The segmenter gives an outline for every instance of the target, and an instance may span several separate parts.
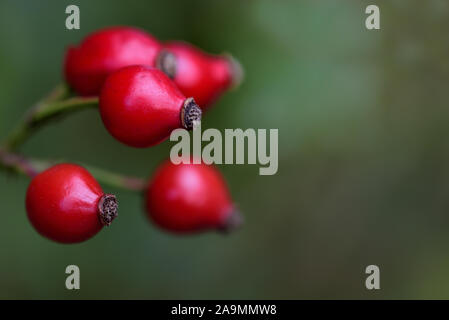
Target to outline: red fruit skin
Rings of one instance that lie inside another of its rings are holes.
[[[125,66],[134,65],[143,65],[154,66],[156,58],[162,47],[158,40],[142,30],[128,27],[110,27],[95,32],[87,36],[78,47],[69,47],[65,57],[64,70],[65,78],[68,83],[79,95],[86,96],[98,95],[104,81],[109,74]]]
[[[233,80],[232,65],[230,61],[226,56],[210,55],[191,45],[183,42],[174,42],[165,43],[165,48],[176,57],[176,71],[173,80],[184,95],[188,97],[193,97],[198,105],[205,110],[225,91],[231,86]]]
[[[75,243],[84,241],[92,237],[102,229],[97,206],[100,198],[103,194],[101,187],[88,171],[78,165],[68,164],[59,164],[48,169],[33,178],[28,188],[26,196],[26,208],[29,220],[34,227],[41,235],[57,242],[66,243]]]
[[[233,211],[232,201],[226,185],[219,171],[213,165],[199,164],[182,164],[176,165],[168,161],[159,167],[149,184],[145,198],[147,215],[156,224],[166,230],[177,233],[189,233],[222,228]]]
[[[129,66],[116,71],[106,79],[99,98],[100,112],[105,127],[116,139],[130,146],[137,147],[147,147],[159,143],[168,137],[173,129],[182,127],[181,118],[181,111],[183,104],[186,99],[173,83],[162,71],[142,66]]]

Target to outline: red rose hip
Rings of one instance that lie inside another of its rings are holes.
[[[81,242],[90,238],[100,231],[104,225],[108,226],[117,215],[117,202],[114,195],[105,194],[98,183],[87,170],[80,166],[72,164],[60,164],[52,167],[35,176],[29,185],[26,196],[26,208],[29,220],[36,230],[42,235],[57,242],[66,243],[74,243]]]
[[[109,74],[125,66],[134,65],[143,65],[154,66],[156,58],[162,47],[159,41],[144,31],[135,28],[127,27],[110,27],[95,32],[87,36],[78,47],[70,47],[67,51],[65,59],[64,68],[65,79],[72,88],[79,94],[85,96],[98,95],[104,81]],[[164,63],[162,59],[160,63]]]
[[[179,128],[192,129],[196,123],[201,120],[201,110],[192,98],[186,98],[169,78],[161,70],[140,66],[129,66],[116,71],[106,79],[99,98],[100,112],[104,125],[111,135],[121,142],[134,147],[147,147],[159,143],[168,137],[172,130]]]
[[[241,216],[234,208],[226,184],[217,169],[213,165],[199,164],[182,164],[176,165],[168,161],[159,167],[149,184],[146,194],[146,208],[148,217],[159,226],[166,230],[178,233],[184,233],[204,231],[210,229],[217,229],[223,231],[229,231],[241,224]]]
[[[208,108],[220,95],[232,86],[238,86],[242,79],[243,74],[241,66],[238,62],[229,55],[213,55],[205,53],[199,49],[189,44],[182,42],[170,42],[164,45],[165,49],[160,54],[156,62],[156,66],[170,76],[183,94],[189,97],[193,97],[200,107],[204,110]]]

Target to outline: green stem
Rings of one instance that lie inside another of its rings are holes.
[[[32,133],[50,120],[58,116],[65,115],[80,110],[97,107],[98,105],[98,98],[96,97],[89,98],[79,97],[74,97],[61,100],[63,98],[67,96],[68,92],[67,88],[59,86],[48,96],[40,102],[30,109],[28,113],[21,123],[15,128],[3,143],[4,147],[8,150],[13,150],[25,141]]]
[[[88,170],[97,180],[109,186],[127,190],[136,191],[143,191],[146,187],[146,181],[140,178],[128,176],[126,176],[112,172],[96,167],[91,166],[86,164],[81,165]]]
[[[56,87],[51,93],[31,108],[21,123],[13,129],[11,133],[0,147],[0,168],[12,171],[16,173],[25,175],[32,178],[42,171],[57,163],[55,160],[40,160],[28,158],[12,151],[20,145],[38,129],[52,119],[77,111],[98,106],[98,97],[87,98],[81,97],[69,97],[70,93],[69,89],[64,83]],[[138,178],[125,176],[102,169],[87,165],[83,165],[99,182],[112,187],[135,191],[141,191],[145,189],[147,183],[143,180]]]
[[[60,83],[46,96],[38,102],[38,104],[49,103],[55,101],[61,100],[69,96],[70,92],[70,90],[68,86],[64,83]]]
[[[31,159],[18,154],[7,151],[3,149],[0,149],[0,167],[10,170],[16,173],[22,174],[32,178],[40,172],[61,161],[43,160]],[[146,182],[142,179],[134,177],[125,176],[102,169],[87,165],[82,165],[101,183],[113,187],[127,190],[138,191],[144,190],[146,186]]]
[[[3,169],[9,170],[13,172],[25,175],[31,178],[37,175],[41,171],[47,168],[49,164],[44,161],[39,161],[35,160],[27,159],[17,154],[8,152],[6,150],[0,149],[0,167]]]

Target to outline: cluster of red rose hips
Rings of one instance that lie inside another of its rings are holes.
[[[162,43],[144,31],[128,27],[114,27],[98,31],[85,38],[79,46],[68,48],[65,60],[65,78],[70,87],[80,96],[99,96],[99,109],[104,125],[111,135],[124,144],[135,147],[146,147],[154,145],[166,139],[175,128],[192,129],[201,118],[202,111],[209,107],[223,92],[241,80],[241,70],[239,64],[229,56],[218,56],[207,54],[189,44],[181,42]],[[26,207],[29,219],[39,233],[57,242],[70,243],[81,242],[93,236],[104,226],[108,226],[117,215],[117,201],[114,195],[104,193],[95,178],[81,166],[66,163],[53,166],[34,177],[28,189],[26,197]],[[239,223],[239,217],[235,210],[225,183],[215,167],[204,164],[183,164],[175,165],[168,160],[158,168],[146,187],[145,204],[147,215],[158,225],[167,230],[177,232],[194,232],[209,229],[228,230]]]

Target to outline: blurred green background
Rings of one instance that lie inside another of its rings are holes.
[[[232,52],[246,68],[246,80],[238,90],[226,94],[204,118],[203,128],[279,128],[279,172],[273,176],[259,176],[256,165],[221,165],[234,199],[244,213],[246,221],[244,228],[229,236],[210,233],[192,236],[176,236],[162,232],[149,223],[143,214],[141,195],[105,188],[120,197],[119,220],[91,240],[77,245],[60,245],[44,239],[33,230],[26,217],[23,204],[28,178],[0,174],[0,298],[105,299],[201,299],[408,298],[449,298],[449,37],[449,2],[444,0],[362,1],[206,1],[10,1],[0,0],[0,137],[4,137],[29,107],[61,80],[61,66],[65,48],[79,41],[90,32],[105,26],[126,25],[141,27],[163,40],[184,39],[212,53]],[[37,157],[70,159],[133,175],[148,176],[169,153],[171,141],[145,150],[128,148],[107,135],[96,110],[88,110],[48,125],[31,138],[21,149],[23,153]],[[365,7],[370,4],[379,4],[381,12],[381,31],[365,30]],[[377,264],[381,271],[381,291],[368,291],[365,287],[365,266]],[[65,267],[74,263],[81,268],[81,290],[65,290]],[[79,5],[81,13],[81,30],[65,30],[65,7],[70,4]]]

